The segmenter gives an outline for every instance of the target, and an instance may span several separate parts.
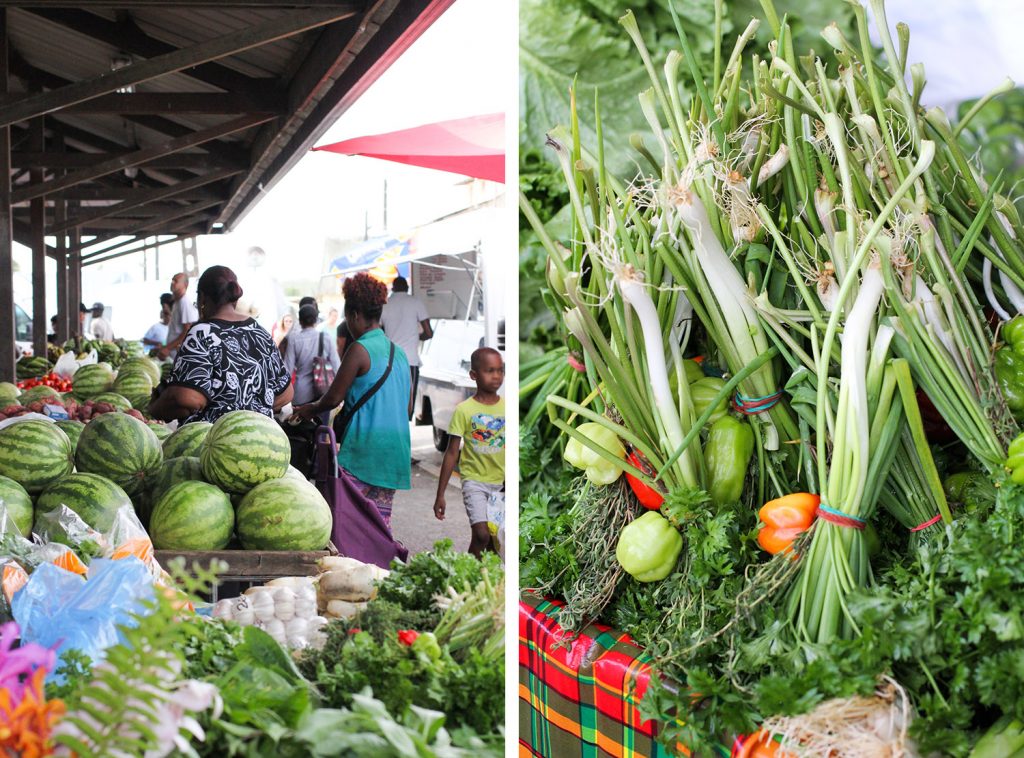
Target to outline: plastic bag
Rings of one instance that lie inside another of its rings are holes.
[[[488,498],[487,512],[488,526],[496,552],[504,559],[505,523],[505,492],[492,493]]]
[[[146,610],[142,602],[153,599],[154,588],[148,569],[135,557],[117,561],[97,559],[89,566],[87,579],[50,564],[40,565],[12,601],[13,615],[20,628],[23,643],[34,642],[46,647],[55,647],[60,654],[69,649],[78,649],[95,661],[101,660],[105,650],[123,639],[117,626],[134,626],[132,614],[141,614]]]
[[[60,356],[54,367],[53,372],[63,378],[71,378],[80,366],[98,363],[98,354],[94,348],[83,358],[79,360],[73,352],[66,352]]]
[[[155,583],[172,585],[167,575],[155,560],[153,547],[150,537],[141,524],[132,506],[125,505],[118,509],[108,530],[102,534],[87,524],[77,513],[66,506],[62,505],[52,510],[37,515],[35,539],[37,543],[36,554],[45,557],[38,561],[54,563],[75,573],[85,574],[84,566],[76,566],[71,558],[65,555],[65,546],[69,546],[87,564],[96,556],[118,560],[134,556],[145,565]]]

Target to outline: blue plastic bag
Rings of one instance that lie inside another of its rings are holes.
[[[19,625],[23,642],[34,642],[46,647],[55,647],[59,655],[70,649],[80,650],[95,662],[102,660],[106,649],[122,640],[117,627],[135,625],[131,615],[145,612],[142,602],[154,598],[152,578],[146,566],[134,556],[122,560],[94,559],[90,565],[87,579],[51,564],[40,565],[23,588],[15,594],[12,603],[13,616]]]

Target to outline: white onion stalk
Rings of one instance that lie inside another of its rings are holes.
[[[1024,313],[1024,292],[1000,269],[999,277],[1007,297],[1018,313]],[[1011,238],[1015,240],[1016,236],[1012,226],[1008,221],[1003,213],[997,211],[996,215],[1000,222]],[[991,268],[991,263],[986,257],[986,261]],[[1004,261],[1006,259],[1000,254]]]
[[[930,326],[952,359],[958,359],[958,353],[955,343],[954,335],[949,331],[948,322],[938,301],[923,279],[919,274],[915,274],[915,294],[919,304],[923,311],[923,321]]]
[[[836,470],[849,472],[849,478],[842,476],[828,476],[828,502],[837,508],[843,502],[847,514],[856,515],[861,509],[861,499],[867,482],[870,457],[869,442],[870,423],[866,384],[869,331],[880,302],[884,286],[884,281],[878,261],[871,261],[862,278],[859,291],[849,312],[841,339],[841,370],[837,420],[837,435],[840,429],[845,430],[844,439],[835,443],[845,454],[832,463],[833,474]]]
[[[681,188],[673,197],[678,218],[691,235],[698,267],[717,303],[732,346],[735,360],[745,365],[769,349],[760,320],[745,283],[716,236],[704,205],[692,188]],[[757,387],[757,394],[767,395],[775,391],[775,382],[770,365],[765,365],[748,379]],[[764,417],[765,428],[764,447],[768,450],[777,450],[780,443],[780,433],[767,413]]]
[[[659,322],[657,310],[644,284],[630,266],[625,266],[616,276],[616,282],[624,300],[633,308],[640,323],[643,335],[651,391],[656,411],[659,415],[667,438],[661,442],[662,450],[675,451],[681,447],[684,436],[674,397],[670,387],[665,358],[662,328]],[[693,468],[692,460],[687,450],[679,459],[685,481],[692,485],[699,481]]]
[[[716,236],[705,208],[698,196],[691,190],[678,192],[676,207],[679,218],[693,236],[695,253],[702,272],[720,305],[731,340],[741,356],[755,357],[769,348],[762,337],[758,340],[750,333],[753,325],[760,335],[760,329],[757,314],[747,295],[747,287]]]
[[[758,185],[762,184],[773,176],[783,170],[789,161],[789,147],[784,142],[773,155],[762,165],[758,175],[757,181]]]
[[[992,264],[990,259],[986,257],[983,263],[983,285],[987,300],[1001,320],[1007,321],[1011,319],[1010,315],[1001,305],[996,296],[992,286]]]
[[[814,191],[814,207],[827,240],[827,248],[831,250],[835,248],[835,243],[836,229],[833,216],[837,194],[827,189],[823,189],[819,188]]]

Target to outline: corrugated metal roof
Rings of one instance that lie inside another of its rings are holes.
[[[127,208],[93,224],[108,239],[117,236],[119,225],[142,237],[182,228],[173,210],[190,201],[168,195],[177,183],[201,181],[223,172],[191,195],[200,198],[185,234],[211,232],[215,220],[230,226],[238,222],[259,199],[261,190],[277,181],[350,104],[453,0],[355,0],[328,17],[326,10],[280,6],[253,8],[146,4],[134,8],[97,8],[87,2],[71,9],[47,2],[8,8],[9,43],[12,54],[10,91],[23,99],[0,109],[14,128],[15,236],[25,241],[28,200],[44,195],[49,202],[63,193],[87,197],[92,209],[111,203],[104,191],[116,196]],[[205,62],[197,61],[182,70],[164,74],[154,68],[169,55],[182,56],[197,45],[209,47],[262,26],[268,38],[286,29],[307,29]],[[93,112],[110,89],[104,87],[116,58],[130,58],[129,70],[116,76],[155,74],[131,85],[135,94],[157,93],[174,96],[131,102],[144,111],[122,112],[123,100],[112,101],[119,112]],[[38,155],[30,149],[24,117],[46,111],[48,129],[66,132],[68,156]],[[26,167],[47,165],[45,183],[29,181]],[[174,97],[188,97],[189,110],[168,109]],[[187,94],[224,93],[224,101],[200,100]],[[154,218],[153,228],[136,229],[141,219]],[[128,208],[131,193],[139,193],[138,208]],[[172,155],[161,154],[169,141],[175,149]],[[111,158],[111,153],[130,153],[129,158]]]

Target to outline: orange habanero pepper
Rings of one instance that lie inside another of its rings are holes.
[[[809,493],[794,493],[766,503],[758,512],[759,519],[764,525],[758,533],[758,542],[761,547],[771,554],[788,551],[793,541],[813,524],[816,510],[820,502],[820,496]]]

